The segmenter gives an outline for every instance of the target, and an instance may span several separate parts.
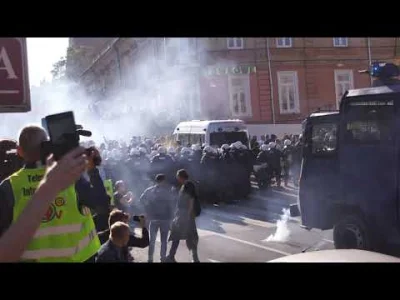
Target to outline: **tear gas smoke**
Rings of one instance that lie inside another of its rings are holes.
[[[270,235],[267,239],[263,240],[263,242],[285,242],[289,240],[290,234],[290,230],[288,226],[288,222],[290,218],[290,210],[288,209],[283,209],[282,212],[283,213],[280,217],[280,218],[277,222],[276,227],[276,231],[275,233]]]
[[[113,76],[95,75],[105,69],[96,66],[93,78],[88,80],[96,84],[95,90],[100,90],[108,80],[106,91],[107,95],[100,99],[88,96],[82,85],[65,79],[31,88],[32,111],[28,113],[14,114],[2,114],[0,121],[0,136],[16,139],[20,129],[27,124],[40,124],[42,118],[47,115],[72,110],[74,111],[76,122],[94,133],[90,139],[99,143],[103,142],[103,138],[129,140],[131,136],[142,135],[150,136],[171,134],[174,127],[178,122],[183,120],[212,117],[205,111],[201,116],[200,101],[198,93],[200,83],[198,74],[202,69],[195,69],[193,77],[189,76],[187,70],[178,65],[173,66],[165,59],[156,59],[153,51],[137,51],[135,62],[129,66],[125,62],[127,57],[121,57],[121,70],[118,70],[116,61],[109,72],[114,72]],[[166,53],[173,52],[175,56],[174,61],[181,62],[185,66],[199,66],[201,61],[208,61],[200,58],[197,52],[200,44],[210,39],[202,38],[194,39],[196,43],[189,43],[187,38],[170,38],[165,46]],[[214,59],[213,64],[233,64],[226,59],[222,61]],[[216,108],[207,108],[215,114],[219,107],[227,108],[218,103]],[[183,44],[187,50],[181,51]],[[121,79],[118,72],[122,73]],[[219,113],[226,116],[225,112]]]

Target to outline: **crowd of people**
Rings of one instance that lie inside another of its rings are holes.
[[[43,145],[48,139],[46,131],[39,126],[27,126],[21,130],[18,142],[10,140],[0,140],[2,164],[0,190],[0,262],[22,261],[31,262],[125,262],[134,261],[128,248],[132,247],[149,248],[149,262],[153,261],[154,247],[158,229],[162,231],[163,238],[161,258],[163,262],[175,262],[175,254],[181,240],[185,240],[193,256],[193,262],[199,262],[197,251],[198,237],[195,219],[199,215],[201,210],[193,183],[189,179],[189,175],[183,168],[176,173],[177,189],[173,190],[164,185],[166,176],[162,173],[155,176],[156,185],[146,189],[141,198],[146,211],[139,214],[127,214],[115,207],[111,200],[115,194],[109,195],[100,172],[102,161],[100,153],[94,145],[87,147],[79,147],[66,154],[55,162],[53,156],[43,159]],[[142,229],[141,237],[136,235],[130,226],[132,220],[137,221]],[[168,257],[166,253],[167,245],[164,237],[167,233],[172,244]],[[127,194],[123,192],[123,182],[119,182],[115,197],[120,193]],[[21,162],[9,164],[8,160]],[[166,222],[170,225],[166,232]]]
[[[292,180],[294,185],[298,185],[301,157],[301,139],[297,136],[285,136],[280,140],[274,135],[261,137],[258,142],[255,136],[250,139],[250,148],[239,141],[231,144],[223,144],[218,148],[203,144],[182,145],[180,141],[173,141],[165,137],[149,139],[150,138],[133,137],[129,143],[114,141],[107,141],[99,146],[103,160],[102,169],[103,177],[113,181],[117,190],[126,188],[133,194],[133,198],[137,199],[153,180],[155,175],[161,173],[166,175],[166,180],[169,185],[174,187],[177,183],[175,177],[177,170],[184,169],[188,171],[196,185],[201,201],[226,202],[247,198],[251,191],[251,179],[253,174],[260,188],[268,187],[274,183],[279,187],[283,177],[285,186]],[[140,203],[132,201],[129,205],[139,209]],[[123,205],[128,205],[124,198]],[[87,146],[93,145],[90,142]]]
[[[50,169],[63,167],[63,160],[79,157],[85,161],[85,167],[73,183],[67,188],[61,189],[40,220],[35,222],[36,229],[25,249],[16,260],[45,262],[60,261],[85,262],[134,261],[129,251],[131,247],[148,248],[148,261],[153,262],[156,238],[159,231],[161,238],[161,262],[175,262],[175,256],[180,240],[185,240],[194,262],[199,262],[197,249],[198,237],[195,219],[201,214],[201,201],[219,202],[245,198],[251,191],[251,175],[255,175],[260,188],[271,185],[273,181],[280,187],[281,175],[287,185],[291,174],[296,186],[301,157],[301,137],[285,136],[282,141],[274,135],[251,139],[248,146],[239,141],[229,145],[225,143],[218,148],[207,145],[183,145],[179,142],[165,137],[151,139],[134,137],[127,143],[110,139],[99,145],[91,141],[82,142],[80,148],[85,153],[75,152],[66,156],[46,170],[41,151],[41,144],[48,139],[44,128],[29,125],[21,131],[18,142],[9,140],[0,141],[2,160],[0,192],[0,241],[19,221],[40,187],[46,183]],[[134,224],[142,229],[138,237],[132,229]],[[172,244],[167,255],[167,245],[170,240]]]

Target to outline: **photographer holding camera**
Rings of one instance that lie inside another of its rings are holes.
[[[41,224],[42,218],[52,201],[58,196],[56,195],[75,182],[86,168],[87,159],[84,153],[84,148],[80,147],[71,151],[63,157],[60,161],[56,162],[50,156],[47,160],[47,165],[45,174],[29,202],[23,210],[17,221],[12,224],[0,238],[0,262],[19,262],[25,251]]]
[[[105,191],[103,183],[98,173],[92,166],[93,154],[89,158],[89,164],[88,171],[90,182],[81,177],[75,184],[63,190],[50,205],[42,219],[41,224],[34,237],[21,257],[21,261],[46,262],[94,262],[94,258],[100,246],[92,216],[89,209],[96,209],[108,206],[109,198]],[[23,168],[9,177],[0,184],[0,236],[13,224],[18,221],[24,210],[45,174],[45,170],[43,162],[43,143],[48,140],[47,133],[43,128],[36,126],[28,126],[22,129],[19,138],[18,153],[23,159],[25,163]]]

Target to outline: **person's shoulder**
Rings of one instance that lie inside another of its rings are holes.
[[[195,187],[195,183],[194,185],[193,181],[187,180],[189,181],[186,181],[184,185],[184,189],[194,189]]]
[[[108,240],[103,244],[102,244],[98,251],[98,255],[100,256],[101,255],[106,255],[109,251],[110,253],[111,247],[112,249],[110,240]]]
[[[3,181],[0,182],[0,190],[5,190],[11,188],[11,186],[10,177],[5,178]]]
[[[151,192],[155,190],[157,186],[156,185],[152,185],[154,186],[151,186],[145,189],[144,192],[145,193]]]

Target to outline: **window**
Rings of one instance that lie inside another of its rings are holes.
[[[279,48],[287,48],[292,47],[292,38],[276,38],[276,46]]]
[[[178,140],[182,143],[180,144],[184,147],[188,147],[186,146],[190,145],[190,134],[178,134]]]
[[[312,128],[312,154],[316,155],[325,154],[330,154],[334,153],[337,147],[337,124],[331,123],[322,123],[320,124],[314,124]]]
[[[227,144],[236,143],[234,142],[241,141],[244,145],[248,145],[249,142],[248,137],[246,132],[241,131],[239,132],[214,132],[210,133],[210,145],[213,146],[217,146],[219,147],[226,143]]]
[[[334,47],[348,47],[348,38],[340,37],[334,37],[333,39],[333,43]]]
[[[371,102],[369,98],[367,102],[358,101],[352,103],[346,108],[345,119],[346,117],[345,138],[345,142],[351,144],[373,144],[390,143],[394,141],[394,137],[393,133],[394,127],[394,101],[387,101]]]
[[[182,89],[182,98],[180,102],[181,104],[181,117],[185,119],[193,119],[200,118],[200,92],[198,80],[189,80],[184,83],[184,89]]]
[[[353,71],[351,70],[336,70],[334,71],[335,81],[336,102],[338,109],[341,100],[343,96],[346,91],[354,88],[353,81]]]
[[[191,134],[190,137],[190,142],[192,145],[197,144],[202,145],[205,141],[205,134]]]
[[[282,71],[278,73],[278,87],[280,110],[280,114],[293,113],[300,113],[299,104],[298,84],[297,77],[297,71]]]
[[[248,75],[244,75],[240,76],[229,76],[229,84],[230,102],[232,115],[235,117],[251,116],[252,114],[251,110],[250,89],[250,83]]]
[[[227,38],[227,48],[230,49],[243,49],[244,47],[244,45],[243,38]]]

